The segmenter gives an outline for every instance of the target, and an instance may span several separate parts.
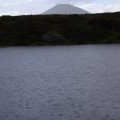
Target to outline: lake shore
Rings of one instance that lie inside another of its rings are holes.
[[[96,14],[76,15],[34,15],[14,16],[4,16],[0,17],[0,46],[9,46],[36,45],[59,45],[64,44],[68,45],[73,44],[99,44],[120,43],[120,12],[115,12],[117,13],[108,13]]]

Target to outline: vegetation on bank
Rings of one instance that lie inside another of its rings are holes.
[[[92,14],[80,15],[37,15],[17,16],[1,16],[0,19],[0,46],[15,45],[46,45],[67,44],[92,44],[113,43],[120,43],[120,12],[116,12],[117,13]]]

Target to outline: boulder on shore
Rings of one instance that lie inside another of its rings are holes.
[[[65,37],[59,33],[55,31],[50,31],[46,33],[45,33],[42,38],[44,41],[50,42],[55,41],[53,42],[64,41],[65,39]]]

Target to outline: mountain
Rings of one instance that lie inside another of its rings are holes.
[[[57,5],[43,13],[41,13],[47,15],[50,14],[86,14],[90,13],[87,11],[72,5],[68,4],[59,4]]]

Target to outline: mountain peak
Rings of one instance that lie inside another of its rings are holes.
[[[87,14],[90,12],[87,12],[87,11],[80,8],[72,5],[70,4],[57,4],[57,5],[43,13],[44,14]]]

